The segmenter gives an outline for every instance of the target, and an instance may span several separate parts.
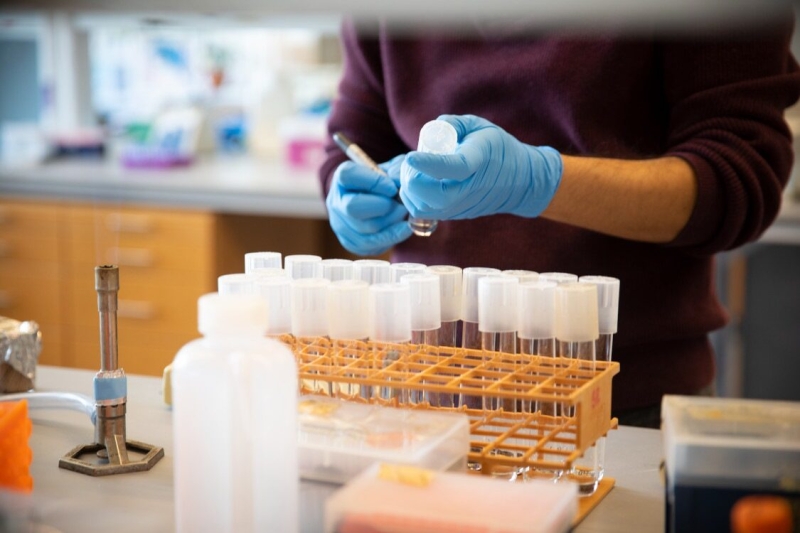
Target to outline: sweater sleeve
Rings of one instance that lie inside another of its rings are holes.
[[[775,219],[780,208],[782,191],[787,183],[793,160],[792,137],[783,116],[784,110],[795,102],[800,94],[800,70],[789,49],[791,23],[768,32],[731,38],[673,42],[663,45],[663,64],[665,95],[670,108],[667,154],[685,159],[694,169],[697,179],[697,201],[687,225],[669,246],[680,247],[691,254],[704,255],[737,247],[757,239]]]
[[[328,123],[329,140],[325,148],[326,156],[319,172],[323,195],[327,195],[334,170],[347,158],[330,139],[333,132],[341,132],[358,145],[378,163],[384,162],[401,153],[407,152],[409,148],[404,144],[395,131],[387,105],[383,80],[377,24],[357,26],[352,20],[347,19],[342,23],[341,34],[344,68],[338,91]]]

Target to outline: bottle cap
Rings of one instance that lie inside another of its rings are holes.
[[[410,298],[409,285],[401,283],[372,284],[369,289],[370,295],[370,339],[379,342],[408,342],[411,338]]]
[[[479,279],[478,284],[479,319],[478,324],[479,331],[497,333],[517,331],[518,298],[519,280],[513,276],[500,274],[493,276],[486,276]]]
[[[559,284],[578,281],[578,276],[574,274],[562,272],[546,272],[539,274],[539,279],[547,281],[553,281]]]
[[[477,323],[479,318],[478,305],[478,279],[491,275],[499,275],[500,271],[494,268],[476,267],[468,267],[463,269],[462,274],[461,309],[460,316],[463,321],[468,322]]]
[[[294,279],[291,284],[291,298],[292,334],[296,337],[323,337],[328,335],[328,315],[327,310],[328,288],[331,282],[324,278],[304,278],[302,279]]]
[[[321,257],[316,255],[299,255],[289,255],[284,258],[284,267],[292,279],[314,278],[318,278],[322,277]]]
[[[251,273],[253,270],[263,268],[282,268],[282,254],[279,252],[253,252],[244,254],[245,262],[245,273]]]
[[[507,275],[511,275],[515,277],[519,280],[519,283],[528,283],[538,281],[539,275],[537,272],[528,270],[505,270],[501,272]]]
[[[441,322],[451,322],[459,320],[461,315],[462,270],[460,267],[445,265],[429,266],[427,270],[439,276],[441,315]]]
[[[344,259],[325,259],[321,261],[322,271],[322,277],[334,281],[353,279],[353,273],[354,269],[352,260]]]
[[[519,307],[519,314],[518,337],[526,339],[555,339],[555,290],[557,286],[557,282],[540,280],[535,282],[520,284]]]
[[[254,283],[255,293],[261,296],[267,304],[268,309],[267,320],[267,335],[279,335],[291,333],[291,280],[287,275],[279,276],[257,277]]]
[[[570,342],[583,342],[594,341],[599,338],[599,334],[596,286],[592,284],[573,282],[565,282],[557,286],[555,290],[556,300],[556,340]]]
[[[267,306],[263,299],[253,294],[230,294],[210,293],[201,296],[198,300],[198,330],[202,335],[219,334],[233,334],[250,333],[263,335],[266,329],[267,317]]]
[[[364,259],[354,261],[354,278],[363,280],[370,284],[383,283],[389,283],[392,279],[392,273],[390,263],[384,260],[376,260]]]
[[[409,285],[411,324],[412,331],[423,331],[438,330],[441,326],[441,310],[440,297],[439,276],[433,273],[427,272],[425,273],[404,275],[400,282]]]
[[[616,278],[603,276],[583,276],[579,278],[579,282],[584,283],[592,283],[597,287],[598,295],[599,331],[602,334],[613,334],[617,333],[618,323],[620,280]]]
[[[217,292],[221,294],[253,294],[253,283],[255,278],[252,274],[237,273],[233,274],[228,274],[219,276],[217,282]]]
[[[330,339],[353,340],[367,339],[369,335],[369,284],[362,280],[341,280],[330,283],[328,290],[328,326]]]
[[[451,124],[445,121],[439,119],[430,121],[423,125],[420,131],[417,151],[438,154],[450,154],[454,153],[458,144],[458,137],[457,132]]]
[[[425,273],[426,265],[419,263],[403,262],[401,263],[392,263],[390,267],[392,271],[392,282],[399,283],[403,276],[410,274]]]

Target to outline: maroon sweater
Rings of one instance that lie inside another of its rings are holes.
[[[395,247],[392,260],[442,264],[613,276],[621,280],[619,330],[614,342],[614,359],[622,364],[614,383],[614,408],[620,410],[657,404],[665,393],[690,394],[711,383],[714,373],[713,354],[706,334],[725,325],[726,315],[715,294],[713,254],[757,239],[776,217],[792,162],[791,136],[782,114],[800,95],[800,72],[789,51],[790,25],[733,36],[674,40],[608,35],[585,38],[572,35],[491,35],[476,28],[470,37],[393,36],[385,25],[357,29],[349,22],[342,27],[346,67],[328,129],[343,132],[380,162],[415,148],[421,125],[441,114],[472,114],[487,118],[527,144],[552,146],[563,153],[634,159],[671,155],[685,158],[697,173],[698,200],[687,226],[672,243],[656,245],[617,238],[541,218],[529,219],[506,215],[442,222],[432,238],[413,237]],[[325,194],[334,169],[347,158],[331,142],[320,174]]]

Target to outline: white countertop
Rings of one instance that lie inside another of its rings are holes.
[[[33,453],[32,475],[34,479],[33,504],[36,521],[52,529],[41,528],[36,531],[94,533],[137,531],[166,532],[174,530],[172,421],[171,412],[162,402],[160,378],[128,376],[127,438],[164,448],[165,456],[150,471],[95,478],[58,468],[58,460],[77,445],[93,441],[93,429],[87,416],[78,412],[37,410],[30,411],[33,427],[30,443]],[[605,472],[616,479],[616,486],[576,529],[576,533],[604,532],[643,533],[663,531],[664,495],[658,472],[661,455],[661,433],[656,430],[622,427],[608,434]],[[93,371],[40,366],[36,382],[39,391],[66,391],[91,395]],[[336,486],[307,482],[301,482],[301,516],[302,532],[320,532],[324,499],[335,490]]]

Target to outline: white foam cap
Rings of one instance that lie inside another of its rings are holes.
[[[201,296],[198,300],[198,331],[204,335],[218,334],[233,335],[245,333],[251,333],[257,335],[263,335],[266,329],[267,315],[267,306],[263,299],[253,294],[229,294],[209,293]]]
[[[401,282],[409,286],[411,325],[412,331],[425,331],[436,330],[441,327],[441,306],[439,276],[433,273],[427,272],[419,274],[410,274],[402,277]]]
[[[331,282],[324,278],[306,278],[293,280],[291,284],[291,298],[292,334],[298,337],[320,337],[328,335],[328,315],[327,310],[328,288]]]
[[[321,261],[322,273],[322,277],[334,281],[353,279],[353,261],[348,259],[325,259]]]
[[[462,268],[448,265],[435,265],[427,268],[427,272],[435,273],[439,278],[441,315],[441,322],[453,322],[459,320],[461,315]]]
[[[559,284],[578,281],[578,276],[575,274],[563,272],[546,272],[539,274],[539,279],[547,281],[553,281]]]
[[[389,262],[384,260],[370,259],[354,260],[354,278],[363,280],[370,284],[381,283],[388,283],[392,281],[392,271]]]
[[[411,338],[410,297],[409,285],[401,283],[372,284],[369,289],[370,295],[369,309],[370,321],[370,339],[379,342],[408,342]]]
[[[539,277],[538,273],[534,271],[514,269],[515,270],[506,270],[502,271],[503,274],[510,275],[517,277],[520,283],[528,283],[537,281]]]
[[[245,273],[251,273],[253,270],[263,268],[276,268],[280,269],[282,266],[282,254],[279,252],[265,251],[263,252],[252,252],[244,254],[245,266]]]
[[[460,316],[463,321],[477,323],[478,319],[478,280],[483,277],[491,275],[500,275],[500,269],[480,267],[468,267],[463,269],[462,274],[461,309]]]
[[[598,295],[599,332],[602,334],[616,334],[618,327],[619,295],[620,287],[620,280],[616,278],[604,276],[596,276],[583,276],[579,278],[579,282],[593,284],[597,287]]]
[[[369,284],[362,280],[350,280],[333,281],[328,288],[328,331],[331,339],[352,340],[366,339],[369,335]]]
[[[390,267],[392,271],[392,282],[400,282],[403,276],[410,274],[424,273],[427,267],[423,263],[404,262],[399,263],[392,263]]]
[[[519,279],[513,276],[501,274],[494,276],[486,276],[479,279],[478,284],[479,317],[478,328],[480,332],[514,332],[517,328],[518,300]]]
[[[267,335],[279,335],[291,333],[291,325],[292,321],[291,310],[291,280],[287,275],[279,276],[258,277],[255,281],[255,293],[261,296],[267,304],[268,311],[267,322]]]
[[[599,336],[597,301],[597,290],[595,285],[586,283],[568,282],[558,285],[555,290],[556,300],[556,340],[570,342],[586,342],[596,340]]]
[[[425,123],[420,130],[417,150],[423,152],[438,154],[451,154],[455,152],[458,144],[458,135],[456,129],[449,123],[443,120],[436,119]]]
[[[322,277],[321,257],[316,255],[307,255],[297,254],[284,257],[284,267],[292,279],[314,278],[318,278]]]
[[[555,339],[555,290],[558,284],[552,281],[539,281],[521,284],[519,289],[519,308],[518,337],[526,339]]]
[[[217,292],[221,294],[254,294],[253,284],[256,277],[251,274],[235,273],[233,274],[227,274],[219,276],[217,280]]]

